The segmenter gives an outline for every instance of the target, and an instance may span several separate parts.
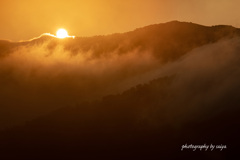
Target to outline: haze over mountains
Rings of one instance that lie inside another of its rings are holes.
[[[152,154],[153,158],[160,153],[159,157],[172,155],[172,153],[178,153],[182,144],[189,143],[219,143],[227,145],[231,148],[224,152],[202,153],[199,158],[219,157],[223,159],[230,157],[237,144],[237,127],[240,121],[236,113],[239,113],[240,71],[239,65],[240,61],[240,30],[230,26],[216,26],[208,27],[196,24],[175,21],[167,23],[148,26],[125,33],[105,36],[85,37],[80,37],[65,39],[59,39],[45,35],[27,42],[16,42],[0,41],[0,118],[0,129],[8,127],[13,129],[6,129],[0,133],[1,149],[4,153],[17,153],[23,155],[50,154],[59,156],[63,152],[66,156],[78,154],[83,157],[109,154],[116,157],[120,152],[124,155],[137,155],[141,157],[141,153],[148,157]],[[23,125],[19,127],[12,127],[18,124]]]

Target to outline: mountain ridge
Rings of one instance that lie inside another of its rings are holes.
[[[122,34],[70,39],[61,39],[45,36],[26,42],[13,43],[0,40],[0,118],[0,128],[6,127],[5,131],[0,131],[0,158],[19,157],[32,157],[41,159],[66,156],[66,159],[80,157],[87,159],[90,155],[95,159],[105,155],[114,160],[120,155],[142,159],[161,158],[174,158],[196,156],[200,159],[215,157],[229,160],[236,153],[239,121],[238,115],[239,111],[240,72],[239,67],[240,62],[239,53],[240,43],[239,30],[230,26],[222,26],[206,27],[201,25],[174,21],[169,23],[149,26]],[[201,152],[181,151],[181,146],[187,143],[198,144],[204,143],[217,145],[222,144],[227,145],[227,150],[220,152]],[[13,127],[19,123],[20,127]]]
[[[223,39],[228,39],[239,35],[239,30],[230,26],[222,26],[208,27],[192,23],[174,21],[172,22],[152,25],[121,34],[120,33],[106,36],[82,37],[60,39],[46,35],[32,41],[18,42],[0,41],[0,63],[1,67],[0,72],[2,88],[0,95],[6,99],[10,99],[11,94],[17,94],[9,92],[9,88],[16,87],[16,92],[20,92],[24,89],[27,90],[25,97],[20,93],[21,97],[15,97],[18,102],[24,106],[29,106],[24,108],[35,108],[30,105],[38,106],[37,108],[41,108],[38,97],[34,97],[34,103],[28,102],[28,96],[43,94],[39,96],[45,99],[50,99],[45,96],[51,93],[56,100],[48,100],[44,104],[49,101],[57,106],[64,105],[71,105],[86,100],[97,99],[107,94],[111,94],[121,92],[140,83],[144,83],[151,78],[154,78],[153,73],[164,65],[178,60],[192,51],[207,44],[211,44]],[[3,101],[0,104],[4,108],[12,107],[18,110],[11,102]],[[46,93],[45,88],[52,88],[50,92]],[[10,119],[6,118],[4,123],[9,123]],[[64,96],[66,91],[70,96]],[[37,76],[41,81],[36,80]],[[5,115],[3,111],[2,118]]]
[[[142,27],[137,28],[133,30],[120,33],[116,33],[104,35],[99,35],[84,37],[76,36],[75,38],[69,37],[71,38],[64,38],[67,39],[77,39],[81,38],[85,39],[86,38],[103,37],[118,35],[123,34],[131,33],[137,31],[145,30],[151,28],[160,27],[165,25],[166,26],[171,26],[176,25],[174,26],[181,25],[188,25],[194,27],[201,27],[216,28],[220,28],[231,29],[235,30],[235,29],[239,31],[240,29],[232,26],[230,25],[213,25],[211,26],[203,25],[191,22],[183,22],[175,20],[173,21],[171,21],[164,23],[153,24]],[[24,41],[20,41],[2,40],[0,39],[1,42],[18,43],[24,43],[34,41],[40,39],[44,39],[46,40],[50,38],[51,39],[58,39],[60,38],[54,37],[49,34],[43,34],[39,36],[39,37]],[[60,39],[60,40],[64,40],[62,39]]]
[[[5,54],[10,51],[16,47],[23,46],[41,45],[47,43],[47,50],[51,52],[59,45],[63,46],[64,50],[71,52],[74,56],[80,52],[87,52],[91,51],[96,56],[104,56],[109,53],[117,51],[119,54],[126,53],[135,49],[139,49],[143,51],[151,50],[152,53],[163,62],[171,61],[176,59],[188,52],[194,48],[205,45],[206,44],[215,42],[223,38],[230,38],[240,35],[240,30],[236,28],[229,26],[222,25],[210,27],[192,23],[184,22],[172,21],[172,22],[157,24],[152,25],[136,29],[132,31],[124,33],[118,33],[104,36],[82,37],[59,39],[55,37],[44,35],[39,38],[30,41],[20,42],[8,42],[4,41],[0,42],[0,50],[2,50],[1,55]],[[9,48],[6,44],[11,44]],[[177,48],[178,50],[174,49]]]

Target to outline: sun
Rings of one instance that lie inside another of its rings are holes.
[[[64,38],[69,37],[68,32],[64,29],[59,29],[56,33],[56,37],[58,38],[62,38],[60,39]]]

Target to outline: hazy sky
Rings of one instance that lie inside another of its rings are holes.
[[[239,8],[240,4],[240,0],[124,0],[120,1],[114,0],[35,0],[1,0],[0,11],[0,39],[7,39],[16,41],[21,40],[27,40],[37,36],[43,33],[50,33],[55,34],[56,30],[61,27],[67,29],[70,35],[81,36],[87,36],[107,34],[118,32],[123,32],[132,30],[136,28],[152,24],[166,22],[174,20],[185,21],[189,21],[206,25],[227,24],[239,27],[240,23]]]

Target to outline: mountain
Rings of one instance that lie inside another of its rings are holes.
[[[108,96],[102,100],[89,103],[84,103],[75,107],[71,107],[63,108],[52,113],[29,122],[24,126],[4,131],[0,133],[1,141],[1,156],[12,157],[33,157],[41,159],[45,157],[52,158],[66,158],[70,159],[81,158],[104,158],[108,159],[129,158],[147,159],[162,158],[174,159],[180,157],[194,157],[197,159],[205,159],[216,158],[227,159],[233,157],[237,150],[238,141],[235,140],[238,136],[239,116],[239,107],[238,96],[231,98],[226,98],[219,100],[212,104],[207,103],[205,106],[191,106],[190,100],[177,105],[176,102],[182,93],[174,94],[172,89],[175,77],[165,77],[150,82],[144,85],[139,85],[121,94]],[[227,150],[220,151],[216,149],[212,152],[198,151],[194,152],[190,150],[183,152],[180,147],[186,144],[204,145],[202,144],[227,145]],[[202,96],[204,102],[207,97]],[[195,98],[195,96],[190,96],[187,98]],[[226,102],[227,101],[228,106],[224,106]],[[198,112],[193,112],[196,108]]]
[[[238,117],[239,109],[240,73],[239,64],[240,32],[237,28],[222,25],[209,27],[191,23],[174,21],[168,23],[152,25],[125,33],[105,36],[83,37],[60,39],[46,35],[24,42],[18,42],[0,41],[0,114],[1,118],[0,123],[2,130],[0,134],[0,155],[5,159],[18,157],[40,159],[62,158],[69,159],[83,158],[88,159],[99,158],[116,159],[131,158],[146,159],[162,158],[175,159],[181,156],[185,158],[194,157],[198,159],[231,159],[237,151],[239,118]],[[227,149],[220,151],[216,147],[213,152],[209,151],[204,152],[199,150],[195,152],[190,149],[180,150],[184,144],[205,145],[226,145]]]
[[[220,25],[209,27],[191,23],[174,21],[166,23],[151,25],[146,27],[140,28],[130,32],[119,34],[115,34],[106,36],[84,37],[77,37],[73,39],[72,38],[60,39],[46,35],[43,35],[35,39],[29,41],[21,42],[14,42],[1,41],[0,45],[1,50],[6,50],[6,52],[11,52],[10,49],[21,46],[43,45],[46,41],[50,41],[47,46],[47,50],[53,51],[59,44],[63,46],[64,50],[68,51],[72,54],[79,54],[80,51],[86,53],[92,51],[94,56],[107,56],[104,54],[110,54],[115,51],[119,54],[126,54],[135,49],[139,49],[141,51],[146,51],[151,50],[152,54],[153,54],[162,61],[176,60],[177,59],[191,50],[195,48],[209,43],[213,43],[221,39],[226,38],[230,38],[240,34],[240,30],[231,26]]]

